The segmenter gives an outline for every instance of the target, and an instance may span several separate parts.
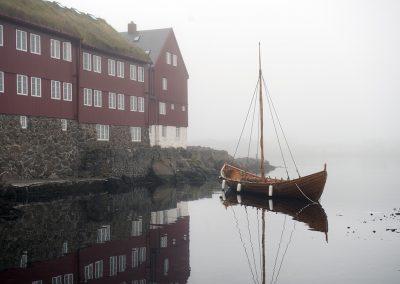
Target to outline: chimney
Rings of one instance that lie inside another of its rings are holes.
[[[129,23],[128,24],[128,34],[135,34],[137,32],[137,28],[136,24],[132,21]]]

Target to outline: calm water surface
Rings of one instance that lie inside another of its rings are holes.
[[[161,188],[151,191],[139,188],[113,195],[107,194],[41,202],[30,202],[17,205],[18,211],[0,220],[0,283],[144,283],[261,283],[263,252],[265,259],[265,283],[388,283],[400,283],[400,197],[398,177],[400,167],[395,160],[359,158],[337,158],[328,160],[328,180],[321,201],[322,206],[298,203],[292,204],[254,200],[229,195],[224,203],[221,199],[221,193],[215,185],[196,188]],[[304,173],[321,170],[323,163],[316,159],[301,163]],[[261,236],[263,215],[265,227],[264,250]],[[282,170],[278,169],[272,175],[280,175]]]

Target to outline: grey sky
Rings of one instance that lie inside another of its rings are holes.
[[[125,31],[127,23],[131,20],[137,23],[139,29],[173,27],[190,74],[189,87],[189,144],[206,144],[232,149],[239,134],[241,125],[257,79],[257,42],[261,41],[264,73],[287,133],[293,144],[311,147],[342,147],[349,144],[353,147],[396,145],[399,141],[400,71],[400,1],[347,0],[317,1],[308,0],[220,1],[189,0],[151,1],[98,0],[94,1],[70,0],[58,0],[63,4],[103,18],[119,31]],[[271,124],[266,124],[266,135],[272,134]]]

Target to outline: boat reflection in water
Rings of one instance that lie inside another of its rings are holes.
[[[0,283],[55,283],[128,283],[132,284],[157,283],[186,283],[190,275],[189,252],[189,216],[187,202],[177,200],[175,189],[162,190],[163,194],[149,194],[147,190],[135,190],[127,193],[88,197],[77,199],[59,200],[46,203],[34,203],[21,206],[22,216],[14,220],[0,223],[0,237],[3,244],[0,249]]]
[[[305,223],[311,230],[325,233],[326,242],[328,239],[328,222],[326,213],[320,204],[315,202],[311,202],[301,199],[268,199],[264,197],[249,194],[241,195],[231,190],[223,192],[220,198],[224,206],[232,209],[240,239],[246,255],[249,268],[253,278],[254,283],[266,284],[266,272],[265,241],[266,237],[265,230],[265,221],[266,217],[265,212],[270,212],[281,213],[285,215],[285,219],[275,260],[273,267],[273,271],[271,279],[271,283],[277,283],[282,264],[292,237],[296,223],[297,222]],[[249,225],[249,220],[247,207],[254,207],[257,211],[257,226],[262,228],[260,238],[260,231],[256,231],[258,235],[255,239],[261,240],[260,257],[260,274],[256,273],[258,269],[255,261],[252,240]],[[253,258],[253,265],[250,259],[250,252],[246,251],[246,246],[240,230],[239,223],[234,208],[236,206],[244,206],[247,220],[247,229],[250,236],[251,251]],[[281,243],[286,221],[286,215],[291,216],[294,221],[294,226],[285,249],[281,249],[281,260],[279,265],[277,261],[281,247]],[[261,220],[259,217],[258,212],[261,211]],[[258,282],[259,276],[262,281]]]

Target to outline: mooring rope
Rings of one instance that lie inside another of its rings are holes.
[[[310,202],[315,203],[319,203],[314,201],[306,195],[300,188],[297,184],[296,182],[295,184],[298,189],[306,199],[308,199]]]

